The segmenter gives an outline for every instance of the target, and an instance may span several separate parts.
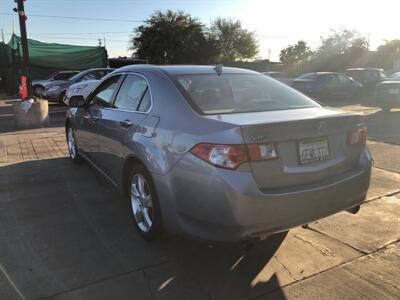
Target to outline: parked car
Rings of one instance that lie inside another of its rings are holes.
[[[379,83],[376,88],[376,93],[375,93],[378,104],[383,110],[388,110],[394,107],[400,107],[400,73],[396,73],[391,77],[389,79]]]
[[[356,98],[363,85],[348,76],[339,73],[329,72],[317,72],[315,73],[306,73],[296,78],[293,82],[293,87],[305,94],[322,101],[328,101],[334,99],[349,99]]]
[[[89,80],[87,81],[79,82],[71,85],[66,91],[66,92],[62,100],[64,104],[68,106],[69,104],[69,100],[72,96],[76,95],[80,95],[84,97],[86,100],[86,98],[95,88],[98,84],[99,84],[100,80]]]
[[[60,71],[52,74],[47,78],[46,79],[42,79],[32,80],[32,85],[34,96],[38,97],[42,97],[42,95],[47,86],[54,84],[58,82],[62,82],[67,80],[73,76],[79,73],[81,71]]]
[[[48,100],[54,102],[63,103],[63,99],[68,88],[70,86],[73,84],[90,80],[98,80],[102,78],[106,75],[112,72],[115,69],[109,68],[97,68],[93,69],[89,69],[78,73],[67,80],[54,82],[54,83],[47,85],[45,90],[43,93],[43,97]]]
[[[387,76],[382,69],[372,68],[353,68],[345,70],[345,74],[348,76],[359,82],[363,85],[363,87],[362,91],[364,95],[373,95],[373,91],[375,90],[376,86],[379,82],[384,81],[387,77]]]
[[[84,159],[92,165],[127,197],[135,227],[145,239],[154,239],[164,230],[210,240],[237,242],[262,237],[322,218],[343,210],[355,212],[366,196],[370,181],[371,157],[366,145],[366,129],[361,115],[323,107],[311,99],[293,89],[257,72],[233,68],[202,66],[158,66],[143,65],[122,67],[104,78],[96,89],[85,99],[81,96],[71,96],[66,121],[66,136],[71,159],[75,162]]]
[[[397,73],[392,74],[388,79],[396,78],[400,76],[400,72],[395,72]]]
[[[269,72],[263,72],[263,74],[275,79],[287,85],[292,86],[293,82],[293,77],[286,73],[282,72],[275,71],[271,71]]]

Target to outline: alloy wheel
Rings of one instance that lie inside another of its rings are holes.
[[[75,159],[77,154],[76,145],[72,128],[70,127],[69,126],[67,135],[68,137],[68,147],[69,153],[72,159]]]
[[[146,233],[150,231],[152,227],[153,223],[153,203],[152,198],[151,191],[147,182],[144,176],[140,174],[134,174],[131,185],[131,203],[133,215],[136,222],[140,230]]]

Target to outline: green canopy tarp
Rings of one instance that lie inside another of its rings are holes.
[[[52,43],[46,43],[30,39],[28,39],[28,44],[30,60],[30,73],[32,79],[43,78],[56,71],[63,70],[81,70],[93,68],[105,67],[108,65],[107,52],[104,47],[86,46],[81,46]],[[13,34],[8,44],[4,44],[0,48],[0,67],[8,69],[6,79],[9,92],[15,92],[18,86],[18,80],[21,70],[22,53],[21,38]]]
[[[0,43],[0,67],[6,67],[10,66],[11,62],[11,49],[7,44],[1,43]]]
[[[69,45],[65,44],[45,43],[39,41],[28,39],[28,42],[30,61],[31,66],[35,67],[57,69],[80,70],[107,66],[107,53],[105,47],[81,46]],[[20,37],[13,35],[8,45],[14,50],[16,51],[16,54],[22,56],[22,50],[20,46]]]

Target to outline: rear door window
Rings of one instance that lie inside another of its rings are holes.
[[[213,114],[236,113],[265,111],[291,109],[320,106],[306,96],[289,87],[285,86],[266,76],[259,74],[223,74],[219,76],[216,74],[192,74],[190,75],[181,75],[175,76],[175,80],[178,87],[190,103],[202,114]]]
[[[148,86],[147,82],[143,77],[135,75],[127,75],[117,95],[114,105],[115,108],[126,110],[137,111],[139,107],[143,101],[149,101],[149,99],[145,97],[148,90]],[[146,106],[144,103],[142,109]]]

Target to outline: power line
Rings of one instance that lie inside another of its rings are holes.
[[[69,35],[96,35],[115,34],[128,34],[133,32],[131,31],[118,31],[112,32],[113,31],[109,32],[56,32],[50,33],[46,32],[40,33],[29,33],[32,34],[49,35],[49,36],[54,35],[58,35],[62,34]]]
[[[101,21],[120,22],[132,22],[141,23],[145,21],[143,20],[123,19],[100,18],[90,18],[84,17],[64,16],[44,15],[36,14],[29,14],[28,17],[50,18],[63,19],[79,20],[94,21]],[[15,16],[17,16],[15,14],[7,13],[1,13],[0,15]]]
[[[93,38],[75,37],[66,37],[50,36],[52,37],[43,36],[40,34],[31,34],[29,35],[34,35],[36,36],[45,38],[50,39],[48,38],[59,39],[76,40],[98,40],[98,38]],[[130,41],[125,40],[121,40],[107,39],[107,41],[118,42],[124,42],[128,43]]]
[[[95,35],[108,36],[121,35],[121,34],[125,35],[133,33],[132,31],[122,31],[120,32],[56,32],[51,33],[45,32],[29,32],[29,35],[38,35],[51,37],[63,35],[74,35],[72,36],[79,35]],[[11,34],[12,32],[5,31],[6,34]]]

